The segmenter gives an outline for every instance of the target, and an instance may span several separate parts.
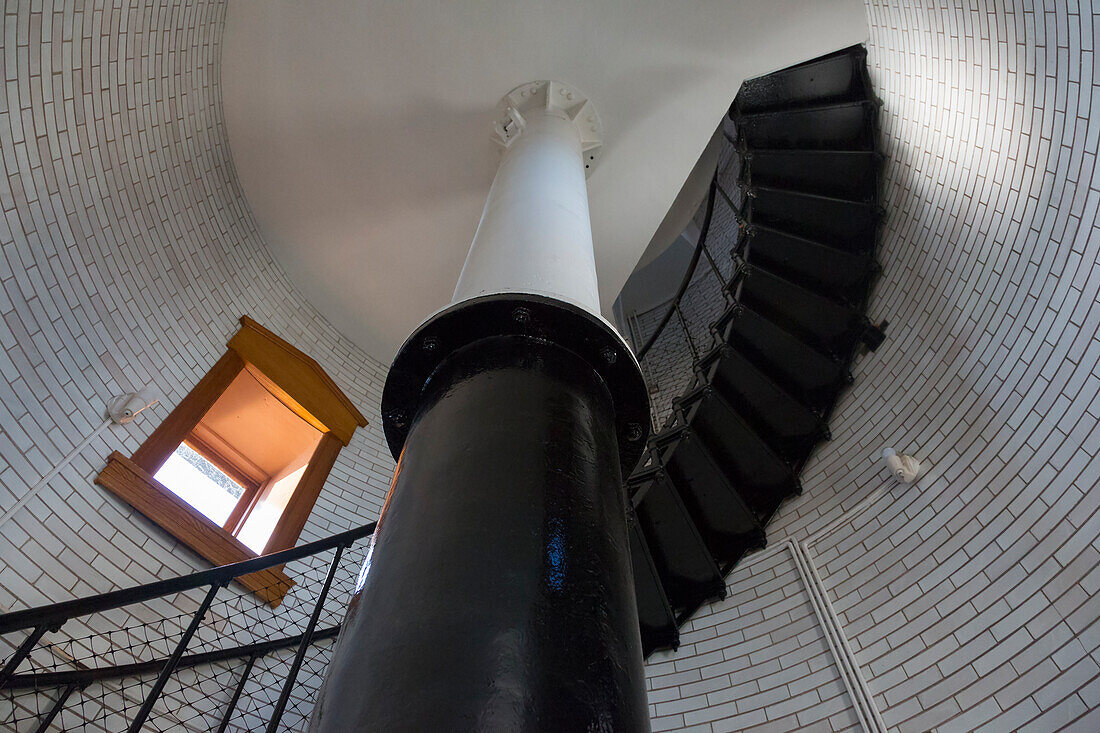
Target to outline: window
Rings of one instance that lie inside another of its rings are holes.
[[[154,475],[156,480],[256,553],[263,553],[280,517],[290,502],[323,435],[319,430],[302,418],[260,379],[254,375],[254,367],[246,366],[230,383]]]
[[[246,492],[246,488],[184,441],[153,476],[163,485],[214,522],[225,527],[238,504]],[[255,484],[249,486],[247,493],[251,494],[259,486]]]
[[[251,319],[243,317],[241,330],[230,340],[227,352],[130,458],[114,452],[96,482],[124,500],[215,565],[236,562],[294,546],[339,450],[348,443],[355,429],[367,422],[317,363]],[[242,577],[241,582],[275,606],[294,582],[277,568]]]

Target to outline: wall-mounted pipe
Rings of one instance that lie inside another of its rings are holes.
[[[32,486],[7,510],[0,517],[0,528],[17,513],[32,499],[93,440],[115,421],[107,419],[98,426],[75,446],[56,464],[48,471]]]

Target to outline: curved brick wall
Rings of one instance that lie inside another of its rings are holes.
[[[1100,527],[1100,399],[1100,231],[1096,228],[1099,120],[1092,111],[1097,25],[1091,6],[1052,5],[1046,12],[1017,3],[874,4],[869,6],[871,76],[883,101],[882,136],[888,156],[884,194],[888,214],[880,260],[885,268],[870,308],[871,318],[889,320],[888,342],[856,364],[856,381],[832,419],[833,437],[807,465],[804,495],[788,504],[769,530],[770,542],[808,536],[870,498],[870,508],[811,549],[886,724],[899,731],[1100,730],[1100,572],[1097,568]],[[777,550],[739,567],[730,577],[730,597],[695,617],[680,652],[662,655],[649,665],[655,729],[741,730],[854,729],[857,723],[789,555]],[[876,454],[887,444],[931,461],[931,471],[911,488],[890,481]]]
[[[0,144],[4,175],[0,181],[0,511],[5,511],[100,422],[107,397],[149,384],[162,402],[129,426],[108,428],[0,530],[0,606],[22,608],[182,574],[205,564],[91,481],[113,449],[130,454],[223,352],[241,314],[251,315],[319,360],[372,423],[343,450],[303,534],[302,542],[350,528],[376,516],[393,468],[376,415],[385,368],[342,337],[299,294],[267,252],[234,175],[221,108],[219,47],[226,5],[216,2],[134,4],[128,7],[20,2],[6,4],[0,60]]]
[[[228,145],[220,96],[220,45],[226,7],[223,2],[82,3],[7,2],[2,19],[0,111],[0,375],[0,514],[100,424],[106,398],[148,384],[162,403],[128,426],[107,428],[0,530],[0,610],[22,608],[182,575],[207,564],[92,481],[113,449],[130,454],[223,353],[240,315],[249,314],[317,359],[372,423],[342,451],[302,535],[303,542],[359,525],[377,516],[393,467],[381,433],[378,405],[386,369],[339,334],[297,291],[268,253],[238,184]],[[328,559],[287,568],[299,583],[279,610],[265,609],[235,586],[223,592],[193,648],[229,633],[243,633],[242,641],[291,635],[302,626]],[[202,685],[189,691],[170,684],[157,726],[205,731],[224,707],[240,665],[199,671]],[[48,638],[69,655],[111,652],[100,664],[167,654],[161,634],[173,637],[186,614],[169,623],[90,640],[88,628],[75,621]],[[65,728],[92,719],[89,729],[121,730],[144,694],[131,680],[89,688],[59,719]],[[234,726],[262,728],[288,661],[272,654],[258,665]],[[96,633],[194,611],[202,593],[189,593],[112,617],[95,625]],[[328,651],[322,644],[306,664],[286,722],[300,726]],[[363,552],[349,552],[323,624],[339,618]],[[33,729],[33,712],[45,702],[21,697],[22,713],[0,699],[0,729]],[[35,663],[66,669],[61,659],[40,649]]]
[[[804,473],[805,494],[785,507],[769,531],[772,543],[817,531],[870,498],[870,507],[811,550],[888,726],[905,731],[1100,729],[1088,711],[1100,708],[1097,548],[1100,494],[1099,368],[1100,237],[1093,234],[1098,195],[1093,182],[1099,123],[1090,121],[1095,39],[1090,6],[1000,10],[992,5],[870,6],[872,76],[882,98],[888,219],[880,258],[884,267],[870,315],[891,321],[887,344],[857,364],[855,385],[835,412],[833,434]],[[368,417],[375,415],[384,369],[336,333],[299,295],[267,253],[234,176],[218,98],[218,52],[225,5],[200,3],[126,8],[5,6],[0,64],[5,85],[0,95],[0,374],[0,512],[97,425],[104,398],[149,382],[162,400],[153,417],[165,415],[219,355],[240,314],[253,315],[321,361]],[[790,556],[774,550],[741,565],[730,578],[730,597],[698,614],[685,631],[681,651],[653,658],[648,668],[655,730],[854,730],[856,719]],[[0,532],[0,605],[22,607],[179,574],[202,564],[90,481],[111,450],[133,451],[156,419],[102,433]],[[392,467],[375,420],[341,455],[305,534],[312,539],[375,516]],[[891,482],[875,456],[885,443],[915,453],[933,465],[916,487],[902,488]]]

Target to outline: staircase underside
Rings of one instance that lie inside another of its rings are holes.
[[[726,596],[726,576],[746,553],[766,546],[766,526],[784,500],[800,493],[799,473],[818,443],[830,437],[827,421],[839,394],[851,383],[850,364],[862,344],[877,345],[882,335],[863,314],[878,267],[874,256],[881,213],[878,200],[877,103],[870,89],[864,47],[856,46],[744,83],[728,114],[738,130],[732,142],[740,159],[739,192],[724,190],[713,206],[733,205],[738,222],[736,241],[711,242],[709,248],[734,258],[733,276],[724,289],[725,309],[712,314],[709,342],[692,361],[693,376],[664,425],[649,441],[647,459],[626,481],[636,517],[630,538],[644,652],[678,647],[678,629],[702,605]]]

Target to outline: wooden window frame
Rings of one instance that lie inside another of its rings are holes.
[[[235,509],[225,527],[219,526],[154,478],[161,466],[187,437],[238,375],[246,369],[286,406],[323,434],[264,549],[263,555],[294,547],[341,448],[349,444],[356,428],[368,425],[366,420],[317,362],[250,318],[243,315],[240,330],[229,340],[227,351],[129,458],[116,450],[108,457],[107,464],[94,482],[112,492],[205,559],[217,565],[242,561],[259,556],[227,530],[233,520],[238,528],[259,495],[259,487],[252,491],[248,506],[242,513]],[[278,605],[294,582],[278,567],[243,576],[236,580],[274,607]],[[211,462],[221,469],[226,461],[215,454]],[[235,470],[226,474],[238,481]],[[195,449],[206,458],[209,451]]]

